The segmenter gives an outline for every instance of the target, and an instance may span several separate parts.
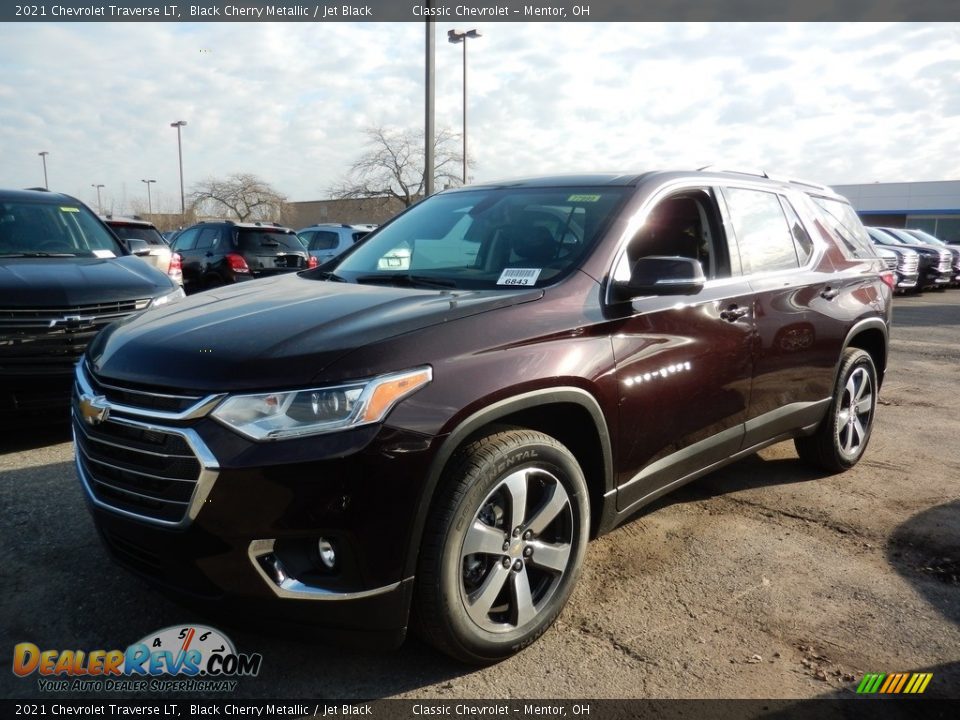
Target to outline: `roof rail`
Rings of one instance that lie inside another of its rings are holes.
[[[784,178],[774,178],[792,184],[793,184],[806,186],[821,190],[833,192],[832,188],[828,185],[796,178],[782,177]]]
[[[29,188],[25,188],[25,190],[31,191],[50,192],[48,188],[44,187],[31,187]]]
[[[750,175],[766,178],[771,177],[763,169],[743,168],[727,168],[713,164],[709,164],[697,169],[698,172],[710,171],[713,172],[723,172]]]

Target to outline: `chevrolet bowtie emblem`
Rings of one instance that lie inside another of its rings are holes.
[[[79,400],[79,409],[84,422],[90,425],[96,425],[106,421],[109,416],[109,405],[105,397],[101,395],[92,396],[94,395],[82,394]]]
[[[91,325],[96,320],[95,316],[68,315],[63,317],[49,320],[48,328],[63,327],[67,329],[77,329]]]

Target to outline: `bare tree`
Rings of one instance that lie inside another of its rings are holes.
[[[224,179],[209,178],[195,186],[189,196],[192,211],[198,216],[221,217],[225,215],[243,222],[274,220],[284,216],[287,212],[288,199],[257,176],[247,173],[235,173]]]
[[[394,197],[408,207],[423,195],[425,184],[423,137],[421,131],[388,129],[382,127],[368,127],[362,131],[367,137],[366,149],[344,178],[329,190],[332,197],[340,198]],[[458,135],[448,130],[441,129],[435,133],[435,177],[439,184],[461,185],[462,154],[457,148]]]

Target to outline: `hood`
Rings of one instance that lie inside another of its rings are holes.
[[[544,293],[538,289],[467,291],[441,291],[320,281],[287,274],[277,278],[252,281],[195,295],[182,301],[146,312],[107,328],[90,344],[87,355],[95,373],[104,379],[202,392],[219,392],[305,386],[336,359],[362,346],[483,312],[539,299]]]
[[[0,304],[5,307],[48,307],[63,308],[78,305],[113,302],[125,300],[150,298],[172,291],[175,287],[165,275],[134,255],[105,259],[91,257],[39,258],[0,258]]]

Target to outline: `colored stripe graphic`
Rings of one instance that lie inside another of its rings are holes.
[[[866,673],[855,691],[860,694],[870,694],[874,693],[889,694],[919,694],[925,691],[932,678],[932,673],[894,673],[890,674],[878,673]]]
[[[885,675],[881,673],[870,673],[865,675],[858,688],[856,693],[862,693],[866,694],[875,692]]]

